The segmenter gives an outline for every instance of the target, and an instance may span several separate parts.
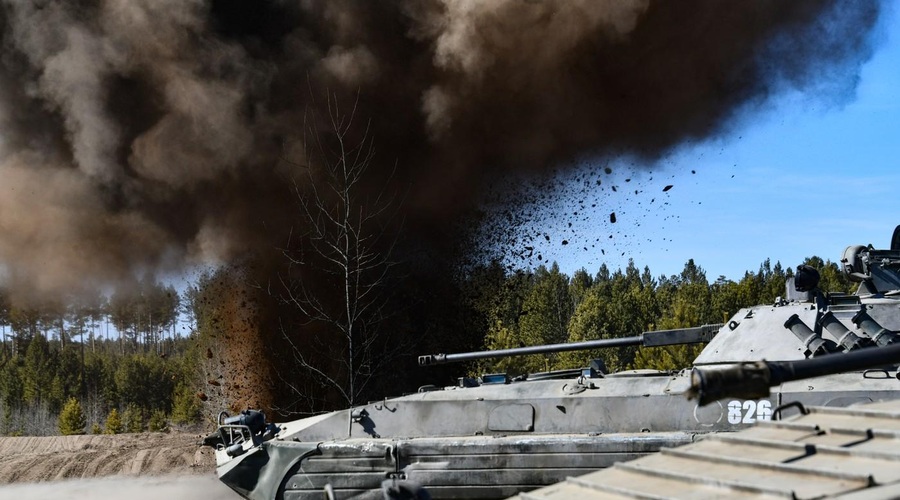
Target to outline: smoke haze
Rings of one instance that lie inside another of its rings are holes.
[[[714,136],[786,89],[813,90],[828,100],[852,98],[861,64],[869,58],[880,6],[872,2],[792,1],[720,2],[716,1],[528,0],[305,1],[179,0],[1,0],[0,29],[4,47],[0,63],[0,264],[14,291],[40,294],[77,290],[88,285],[129,283],[141,272],[176,270],[199,264],[228,262],[249,252],[268,252],[280,243],[295,217],[285,187],[297,174],[283,156],[303,155],[298,142],[310,107],[320,107],[329,92],[347,109],[358,100],[358,115],[370,120],[379,159],[386,165],[374,173],[371,186],[381,186],[396,162],[399,182],[411,189],[406,206],[409,236],[440,247],[432,234],[476,206],[486,183],[513,174],[540,172],[581,156],[626,153],[652,159],[684,141]]]

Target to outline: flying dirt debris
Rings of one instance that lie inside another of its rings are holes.
[[[709,342],[689,369],[673,372],[643,370],[607,373],[601,360],[590,361],[584,369],[530,374],[514,378],[502,373],[460,378],[456,387],[422,386],[417,393],[282,424],[268,424],[260,414],[247,413],[228,419],[209,440],[216,448],[219,479],[247,498],[318,498],[326,485],[340,498],[378,490],[385,479],[409,481],[425,487],[433,498],[500,498],[693,441],[705,434],[741,430],[755,423],[768,421],[791,405],[842,407],[857,403],[900,398],[896,365],[862,372],[854,363],[859,356],[879,355],[896,356],[900,326],[900,248],[881,250],[859,245],[847,247],[841,260],[845,274],[860,285],[855,295],[828,293],[818,288],[819,276],[814,269],[801,265],[795,277],[787,279],[785,296],[772,303],[742,309],[724,324],[644,333],[640,336],[492,351],[419,356],[422,365],[501,357],[636,345],[647,347]],[[831,359],[850,362],[840,366],[854,370],[797,382],[791,375],[818,375],[802,367],[832,363]],[[693,387],[702,405],[682,396]],[[773,375],[760,390],[760,374],[767,371]],[[730,395],[723,387],[740,389]]]

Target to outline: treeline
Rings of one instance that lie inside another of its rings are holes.
[[[69,301],[50,302],[24,307],[13,304],[11,290],[0,290],[0,432],[4,435],[54,435],[60,430],[59,415],[70,400],[77,401],[86,432],[110,432],[160,430],[170,422],[189,423],[197,420],[200,406],[194,393],[196,375],[189,355],[196,350],[189,330],[183,335],[177,329],[179,321],[188,322],[194,316],[189,301],[191,288],[183,299],[173,287],[148,281],[127,292],[118,292],[106,297],[99,293],[74,297]]]
[[[148,281],[131,291],[55,303],[23,308],[11,304],[11,290],[0,291],[0,435],[43,435],[78,432],[134,432],[163,429],[168,425],[209,421],[234,400],[230,393],[248,384],[234,361],[228,349],[256,356],[256,350],[235,345],[235,338],[223,330],[236,309],[244,307],[244,302],[216,273],[205,274],[180,294],[172,287]],[[643,331],[684,327],[723,322],[741,307],[771,302],[784,293],[784,281],[793,271],[765,261],[756,272],[748,272],[737,282],[720,277],[710,283],[703,269],[690,260],[679,275],[654,277],[647,266],[640,271],[632,261],[625,269],[612,271],[604,265],[593,275],[582,269],[569,277],[555,265],[530,271],[510,270],[497,263],[471,270],[460,280],[461,310],[447,310],[446,315],[465,316],[464,323],[487,349],[639,335]],[[667,369],[688,366],[700,347],[674,346],[649,349],[625,347],[594,352],[522,357],[483,362],[470,367],[471,372],[505,372],[513,374],[583,366],[589,357],[602,358],[610,371],[635,368]],[[851,286],[835,264],[813,257],[804,262],[820,270],[822,290],[850,292]],[[446,352],[471,349],[471,345],[445,345]],[[281,377],[279,385],[291,384],[294,380]]]

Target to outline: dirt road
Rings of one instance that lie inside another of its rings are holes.
[[[36,437],[0,437],[0,500],[42,498],[103,499],[124,498],[130,500],[224,499],[229,500],[239,498],[215,478],[215,459],[211,449],[198,447],[199,435],[179,432],[134,434]]]

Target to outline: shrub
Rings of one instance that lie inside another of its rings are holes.
[[[130,433],[139,433],[144,430],[141,409],[137,406],[133,404],[129,404],[123,413],[123,421],[126,431]]]
[[[181,424],[190,424],[199,421],[201,408],[199,400],[194,392],[186,385],[180,384],[175,392],[171,418],[174,423]]]
[[[76,398],[70,397],[65,404],[59,417],[58,425],[59,431],[62,435],[75,435],[84,434],[87,422],[82,407]]]
[[[122,419],[117,409],[113,408],[107,416],[105,434],[118,434],[123,432],[123,424]]]
[[[158,409],[152,412],[148,424],[148,430],[152,432],[159,432],[166,431],[168,427],[165,411]]]

